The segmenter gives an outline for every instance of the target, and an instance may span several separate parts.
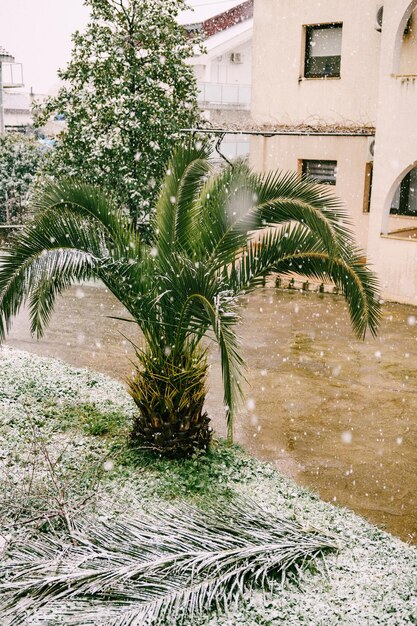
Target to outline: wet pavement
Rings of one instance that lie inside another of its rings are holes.
[[[242,301],[242,323],[239,334],[242,340],[242,351],[248,364],[246,402],[236,419],[236,440],[258,457],[274,462],[278,468],[300,483],[317,491],[323,499],[347,506],[371,521],[408,541],[417,542],[417,338],[417,307],[388,303],[383,306],[383,320],[378,337],[359,342],[352,333],[343,299],[339,296],[324,294],[305,294],[298,291],[264,288]],[[22,313],[14,324],[7,344],[40,355],[61,358],[76,366],[89,367],[121,379],[130,374],[133,349],[131,343],[140,341],[133,325],[106,317],[124,315],[121,307],[105,289],[96,284],[73,288],[60,298],[45,337],[38,342],[30,337],[26,313]],[[210,390],[206,401],[217,434],[225,435],[219,358],[216,352],[211,357]]]

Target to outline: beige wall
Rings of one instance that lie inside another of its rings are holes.
[[[415,9],[410,19],[410,30],[404,35],[401,49],[399,69],[399,73],[404,74],[417,74],[417,9]]]
[[[387,300],[417,305],[417,242],[387,237],[380,237],[380,244],[377,257],[374,248],[373,253],[374,268],[378,274],[382,291],[383,298]]]
[[[384,297],[404,302],[417,303],[417,241],[402,241],[392,237],[380,236],[394,230],[411,226],[417,229],[417,218],[397,218],[389,217],[391,201],[396,189],[404,176],[417,162],[417,76],[401,76],[398,72],[401,68],[401,60],[407,57],[411,49],[411,43],[402,34],[411,11],[417,4],[417,0],[386,0],[384,4],[384,22],[382,36],[382,46],[379,81],[381,97],[378,104],[374,178],[368,242],[368,256],[373,262],[381,280]]]
[[[268,138],[256,137],[252,140],[251,153],[251,165],[258,171],[280,170],[285,171],[297,171],[300,159],[336,160],[338,165],[336,186],[330,188],[343,200],[346,210],[352,221],[352,229],[360,246],[364,248],[367,242],[369,214],[363,212],[365,184],[365,169],[368,147],[368,137],[332,137],[310,136],[291,136],[285,135]]]
[[[323,120],[329,123],[351,123],[366,124],[375,122],[377,96],[379,51],[381,36],[375,29],[376,0],[307,0],[256,0],[255,4],[252,114],[257,123],[297,124],[315,120]],[[305,25],[343,21],[341,78],[313,79],[301,79],[303,71]]]
[[[417,228],[417,218],[389,216],[393,196],[404,175],[417,164],[417,0],[385,0],[382,33],[375,31],[376,9],[382,3],[374,0],[256,0],[253,48],[253,116],[256,122],[268,125],[318,123],[325,127],[335,124],[376,124],[374,169],[371,214],[363,214],[364,172],[367,156],[367,139],[350,137],[286,136],[252,140],[251,163],[259,170],[297,168],[298,158],[333,159],[338,160],[338,180],[335,191],[343,200],[354,223],[355,234],[380,278],[384,298],[417,304],[417,240],[400,239],[391,232],[406,228]],[[299,80],[304,61],[303,25],[343,21],[341,79]],[[411,15],[411,32],[405,35],[404,30]]]

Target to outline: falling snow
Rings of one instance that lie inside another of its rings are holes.
[[[328,504],[276,471],[273,467],[235,451],[235,462],[222,467],[222,484],[256,501],[267,510],[295,517],[307,528],[312,526],[330,532],[339,545],[338,554],[325,556],[325,565],[317,562],[318,571],[308,570],[301,572],[298,585],[288,581],[283,588],[278,581],[267,595],[254,591],[247,595],[247,602],[226,615],[204,620],[210,626],[249,626],[273,624],[321,626],[380,624],[390,626],[411,625],[416,614],[415,582],[417,575],[417,550],[371,525],[348,510]],[[113,405],[131,414],[133,409],[131,400],[121,385],[100,374],[74,369],[58,361],[31,356],[25,353],[3,348],[1,374],[2,392],[0,400],[0,413],[3,417],[0,433],[0,472],[5,459],[8,464],[8,474],[19,476],[24,469],[19,466],[16,455],[22,443],[21,435],[25,422],[25,407],[34,393],[40,398],[54,398],[56,403],[83,403],[93,401],[105,409]],[[128,515],[166,505],[160,490],[162,475],[145,469],[138,473],[137,468],[119,467],[111,460],[105,460],[103,464],[105,487],[96,503],[96,514],[103,518],[112,517],[116,511]],[[87,438],[73,440],[73,433],[67,444],[79,458],[85,446],[90,445]],[[0,539],[0,549],[9,537]],[[170,476],[169,465],[163,475]],[[33,405],[34,410],[42,405],[38,402]],[[196,620],[192,626],[203,626]],[[257,423],[256,433],[262,432]],[[100,624],[93,621],[92,626]]]

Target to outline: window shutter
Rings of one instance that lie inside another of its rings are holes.
[[[303,174],[304,174],[317,180],[317,182],[334,185],[336,184],[337,161],[311,160],[303,160]]]

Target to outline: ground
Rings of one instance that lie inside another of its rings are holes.
[[[289,580],[282,589],[278,583],[270,594],[252,593],[232,615],[208,616],[209,626],[336,625],[388,625],[417,624],[417,603],[415,591],[417,576],[417,550],[373,526],[347,509],[328,504],[276,471],[271,465],[259,461],[237,448],[228,448],[223,442],[216,442],[210,454],[182,462],[156,460],[148,454],[126,449],[126,439],[134,406],[122,385],[101,374],[73,368],[57,360],[41,358],[3,347],[0,356],[0,534],[9,543],[37,532],[53,530],[61,532],[61,518],[93,513],[97,517],[113,518],[122,515],[139,515],[141,510],[150,511],[162,503],[190,501],[203,508],[211,500],[230,499],[239,493],[256,500],[263,508],[294,516],[306,526],[319,528],[334,535],[339,548],[337,553],[327,555],[316,571],[305,570],[297,582]]]

